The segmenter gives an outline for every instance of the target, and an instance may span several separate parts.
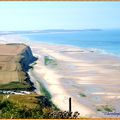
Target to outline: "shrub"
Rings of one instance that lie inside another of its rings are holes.
[[[62,111],[55,111],[49,114],[49,118],[55,119],[59,119],[59,118],[63,119],[67,119],[71,118],[72,119],[79,118],[80,113],[77,112],[77,111],[73,113],[74,112]]]
[[[51,105],[49,105],[51,106],[47,105],[43,104],[45,105],[37,104],[39,105],[35,107],[37,108],[29,108],[26,106],[21,106],[20,104],[14,103],[6,99],[0,102],[0,109],[1,107],[0,114],[0,118],[14,118],[18,119],[23,118],[27,119],[30,118],[34,119],[45,118],[53,118],[57,119],[59,118],[63,119],[62,118],[66,119],[71,118],[77,118],[79,117],[79,113],[77,112],[73,112],[75,113],[64,111],[60,111],[53,109]]]

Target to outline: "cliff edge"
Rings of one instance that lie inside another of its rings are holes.
[[[28,76],[27,73],[28,68],[29,70],[29,64],[36,60],[36,59],[33,55],[31,50],[30,47],[24,44],[21,44],[14,43],[10,44],[0,44],[0,84],[3,84],[15,81],[20,81],[20,82],[25,80]]]

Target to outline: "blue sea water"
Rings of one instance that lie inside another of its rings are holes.
[[[120,56],[120,30],[90,30],[82,30],[84,31],[64,32],[54,32],[38,33],[34,33],[25,35],[23,36],[33,41],[37,41],[51,43],[57,44],[72,45],[77,46],[81,48],[94,49],[99,50],[105,53],[113,54],[119,56]]]

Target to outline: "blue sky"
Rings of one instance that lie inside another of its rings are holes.
[[[91,28],[110,29],[120,29],[120,2],[0,2],[0,31],[19,30],[34,30],[53,29],[87,29]]]

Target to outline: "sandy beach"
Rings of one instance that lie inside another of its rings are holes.
[[[110,109],[113,111],[119,112],[120,110],[119,106],[120,104],[120,89],[119,87],[120,83],[119,79],[120,73],[120,59],[109,55],[105,55],[88,50],[83,50],[79,48],[70,46],[51,45],[45,44],[32,44],[31,47],[35,56],[39,58],[36,65],[34,67],[33,74],[38,77],[52,96],[52,100],[54,104],[58,106],[61,110],[68,110],[68,98],[71,97],[72,99],[72,111],[76,111],[80,112],[81,116],[88,117],[117,117],[115,116],[111,116],[104,114],[108,111],[105,109]],[[49,65],[45,66],[44,62],[44,58],[45,56],[49,56],[53,57],[56,61],[58,65]]]
[[[66,110],[67,111],[69,107],[68,104],[68,98],[71,97],[72,99],[72,111],[78,111],[82,117],[118,117],[120,116],[112,115],[107,115],[105,114],[111,111],[112,112],[119,112],[120,110],[119,105],[120,107],[120,58],[118,57],[112,56],[105,54],[101,54],[95,51],[87,50],[78,48],[78,47],[59,45],[52,45],[40,43],[31,43],[29,42],[28,44],[31,48],[33,52],[34,56],[38,57],[38,60],[37,60],[33,70],[29,72],[33,82],[35,83],[36,91],[39,95],[40,94],[39,90],[40,88],[39,83],[42,83],[52,96],[52,100],[55,105],[62,110]],[[44,62],[44,57],[47,56],[53,57],[56,62],[56,64],[45,65]]]

